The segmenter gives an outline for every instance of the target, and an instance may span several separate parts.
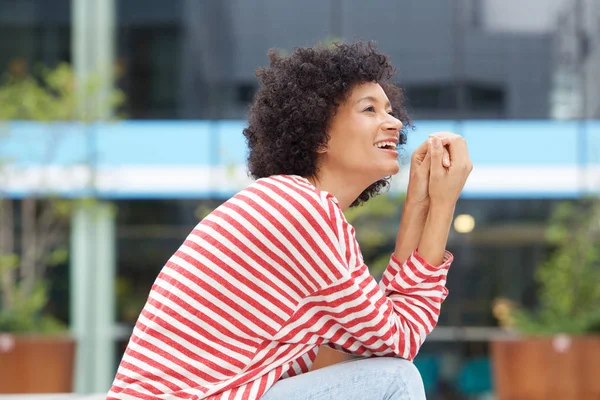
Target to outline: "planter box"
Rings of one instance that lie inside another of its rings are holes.
[[[35,336],[24,336],[5,334],[0,334],[0,393],[67,393],[72,392],[75,350],[75,341],[67,337]]]
[[[544,338],[522,338],[491,341],[496,394],[499,400],[550,400],[554,399],[567,400],[600,399],[600,336],[592,336],[574,337],[563,335]]]

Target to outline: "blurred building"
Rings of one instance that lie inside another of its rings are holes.
[[[553,78],[551,115],[555,118],[565,119],[574,118],[600,118],[600,94],[596,89],[597,78],[600,74],[600,2],[593,0],[576,0],[562,3],[554,32],[553,53]]]
[[[455,7],[452,2],[437,0],[404,1],[378,0],[365,3],[338,0],[283,3],[273,0],[251,0],[223,2],[196,2],[192,0],[182,2],[185,18],[181,34],[183,59],[182,67],[189,75],[180,76],[187,90],[182,92],[189,110],[183,110],[183,117],[211,117],[242,118],[247,104],[256,86],[254,74],[256,66],[266,64],[265,49],[271,46],[289,50],[298,45],[308,45],[328,37],[350,40],[376,40],[384,51],[390,55],[399,72],[399,81],[405,88],[416,117],[425,119],[484,118],[543,118],[548,116],[548,92],[550,88],[550,33],[496,32],[489,28],[482,2],[462,2],[462,7]],[[202,114],[202,100],[207,92],[197,87],[203,79],[207,81],[215,81],[228,88],[217,113]],[[207,40],[197,40],[201,35]],[[189,30],[198,33],[189,35]]]
[[[176,0],[167,2],[156,0],[122,0],[117,2],[118,44],[117,58],[123,73],[121,83],[129,98],[128,114],[134,119],[197,119],[243,119],[256,87],[255,68],[267,63],[266,50],[273,47],[290,50],[295,46],[312,44],[328,38],[342,38],[346,40],[376,40],[383,51],[389,54],[398,69],[398,80],[405,88],[415,117],[419,119],[547,118],[550,107],[548,98],[551,87],[551,31],[541,28],[527,31],[520,28],[514,13],[499,13],[498,1],[478,0],[450,2],[443,0],[375,0],[365,3],[342,0],[291,2],[272,0]],[[50,63],[70,58],[70,4],[68,0],[0,0],[0,29],[3,34],[0,40],[0,65],[2,69],[18,54],[29,61]],[[537,9],[535,17],[551,21],[552,14],[543,7]]]

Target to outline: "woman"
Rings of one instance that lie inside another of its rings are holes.
[[[198,225],[160,272],[139,318],[108,398],[189,399],[423,399],[424,393],[420,376],[411,362],[425,338],[437,322],[441,304],[447,295],[446,274],[452,260],[445,247],[456,201],[472,168],[464,140],[453,134],[432,135],[412,156],[408,193],[394,253],[379,285],[374,281],[364,263],[351,225],[344,218],[343,211],[376,195],[399,170],[397,145],[404,143],[403,126],[408,125],[401,90],[391,83],[392,65],[372,45],[359,43],[328,48],[301,48],[285,59],[271,53],[271,66],[257,72],[262,85],[251,108],[248,127],[244,131],[249,147],[248,170],[257,181],[228,200]],[[308,372],[321,344],[366,358]]]

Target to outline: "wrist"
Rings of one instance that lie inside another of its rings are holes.
[[[429,206],[429,209],[434,210],[437,212],[446,212],[450,211],[450,212],[454,213],[456,202],[457,201],[453,201],[444,199],[432,199]]]
[[[407,212],[422,215],[426,215],[428,211],[430,206],[430,202],[429,198],[425,199],[414,200],[409,196],[407,196],[405,201],[403,205],[403,213]]]
[[[406,260],[417,247],[426,222],[429,209],[429,202],[421,201],[416,202],[408,201],[408,197],[403,206],[402,215],[400,226],[396,240],[396,245],[394,253],[395,257],[402,262]]]
[[[455,203],[444,201],[437,202],[432,200],[427,217],[427,221],[433,223],[441,224],[442,226],[451,224],[454,215],[455,209]]]
[[[447,202],[437,202],[432,199],[426,222],[420,240],[418,248],[419,254],[429,263],[434,266],[441,265],[444,255],[450,229],[454,214],[455,204]]]

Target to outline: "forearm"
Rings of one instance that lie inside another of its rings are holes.
[[[442,264],[444,255],[446,248],[449,232],[454,213],[454,204],[438,204],[432,203],[430,207],[420,240],[418,247],[419,254],[430,264],[436,266]]]
[[[429,205],[414,204],[407,201],[404,205],[399,229],[396,240],[396,244],[394,254],[397,259],[402,262],[408,259],[414,250],[418,247],[421,236],[423,232],[427,217]]]

